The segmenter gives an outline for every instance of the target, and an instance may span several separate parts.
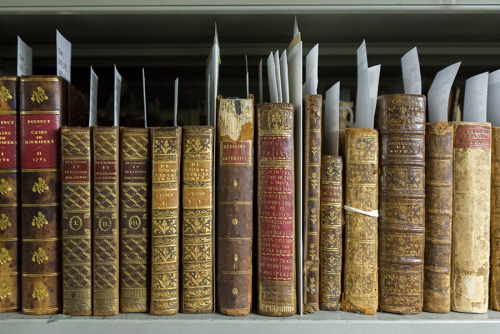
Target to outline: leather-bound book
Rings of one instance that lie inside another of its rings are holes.
[[[0,202],[0,312],[7,312],[18,311],[21,306],[21,294],[20,273],[21,257],[19,240],[21,229],[19,213],[19,176],[18,172],[19,152],[18,110],[19,102],[19,77],[13,76],[0,76]]]
[[[93,182],[93,227],[93,311],[93,315],[114,315],[119,313],[119,185],[120,176],[119,169],[119,127],[102,127],[94,126],[93,131]]]
[[[492,157],[491,168],[492,172],[491,187],[491,251],[490,296],[490,308],[497,311],[500,311],[500,127],[492,127]]]
[[[252,252],[253,230],[253,198],[254,112],[254,101],[253,96],[249,99],[240,99],[234,98],[224,99],[220,97],[218,102],[217,143],[218,147],[216,187],[217,209],[216,225],[217,237],[217,309],[223,314],[234,316],[248,315],[251,309],[252,299]]]
[[[149,128],[137,128],[121,127],[120,133],[120,222],[120,312],[147,312],[149,308],[149,271],[149,248],[150,214],[149,210],[150,174],[149,168],[150,158]]]
[[[257,203],[258,225],[257,229],[258,263],[258,314],[270,316],[293,316],[297,311],[295,246],[294,177],[293,113],[294,109],[292,104],[280,103],[257,104],[257,159],[258,163],[257,174]]]
[[[214,304],[214,235],[213,212],[213,150],[214,131],[212,126],[187,126],[183,128],[182,165],[182,277],[181,313],[208,313],[213,312]]]
[[[181,226],[179,218],[181,163],[182,132],[180,127],[171,127],[169,128],[150,128],[151,138],[151,156],[152,164],[151,185],[152,189],[151,208],[152,223],[151,252],[151,300],[150,313],[156,315],[169,315],[176,314],[179,310],[179,286],[180,232]]]
[[[451,296],[451,311],[474,313],[487,313],[488,305],[490,254],[491,164],[491,123],[454,122],[453,185],[452,260]]]
[[[344,272],[341,310],[369,314],[374,314],[378,308],[378,267],[377,263],[378,237],[378,220],[376,212],[378,208],[378,163],[379,143],[377,130],[362,128],[347,128],[345,132],[344,140],[345,144],[345,225]]]
[[[424,270],[424,303],[423,310],[428,312],[445,313],[450,312],[451,302],[450,290],[451,268],[451,238],[453,183],[453,126],[446,122],[438,122],[434,124],[427,124],[426,131],[426,180],[425,188],[426,192],[425,247]]]
[[[322,95],[306,95],[304,98],[304,132],[305,136],[304,159],[304,190],[303,194],[304,198],[303,221],[304,227],[303,254],[303,268],[304,272],[303,291],[304,314],[319,311],[319,295],[320,239],[319,231],[320,219],[320,192],[321,150],[322,99]]]
[[[380,133],[380,156],[379,251],[380,298],[379,305],[381,311],[404,314],[422,313],[423,300],[424,256],[425,234],[425,120],[426,100],[424,95],[394,94],[377,97],[377,126]]]
[[[342,157],[330,155],[322,155],[321,161],[320,208],[320,263],[319,296],[319,308],[322,310],[329,310],[333,311],[340,309],[341,285],[342,261],[342,240],[343,207],[342,172],[343,170]]]
[[[92,218],[91,213],[92,209],[91,164],[91,129],[87,127],[69,127],[63,126],[60,131],[61,135],[62,159],[61,169],[62,181],[62,221],[63,289],[63,302],[62,313],[69,315],[92,315],[92,309]]]

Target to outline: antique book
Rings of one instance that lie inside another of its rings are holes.
[[[151,257],[151,294],[150,313],[154,315],[169,315],[176,314],[179,309],[179,287],[180,231],[181,227],[179,219],[180,197],[180,172],[182,132],[180,127],[154,127],[149,129],[151,135],[152,183],[151,214],[152,218]]]
[[[378,220],[376,212],[378,208],[378,156],[379,146],[377,130],[365,128],[347,128],[344,133],[345,149],[345,200],[344,267],[343,290],[341,300],[341,309],[345,311],[358,312],[366,314],[374,314],[378,308],[378,267],[377,263],[378,239]]]
[[[18,192],[19,178],[18,170],[19,154],[18,108],[19,104],[19,77],[13,76],[0,76],[0,312],[20,311],[21,303],[20,299],[21,295],[20,271],[21,260],[20,245],[19,241],[21,230],[19,212],[19,190]]]
[[[438,122],[434,124],[427,124],[426,131],[426,175],[425,188],[426,192],[425,247],[424,270],[424,299],[423,310],[428,312],[445,313],[450,312],[451,302],[450,290],[451,268],[451,237],[453,186],[453,127],[450,123]]]
[[[150,151],[149,128],[141,128],[121,127],[120,132],[120,246],[120,285],[120,312],[146,312],[150,309],[148,297],[149,293],[149,243],[150,219],[149,205]]]
[[[377,127],[380,132],[380,153],[379,254],[380,296],[379,305],[380,311],[405,314],[421,313],[423,306],[424,251],[425,239],[425,120],[426,100],[424,95],[394,94],[377,97]]]
[[[63,286],[63,301],[62,312],[67,315],[92,315],[92,245],[91,236],[92,232],[91,171],[91,129],[87,127],[69,127],[63,126],[60,131],[61,136],[62,158],[61,170],[62,180],[62,246],[63,266],[62,270]]]
[[[319,290],[319,308],[322,310],[337,310],[340,308],[341,286],[342,260],[342,250],[343,240],[342,236],[343,220],[343,193],[342,186],[343,170],[342,157],[330,155],[322,155],[321,162],[320,197],[320,267]]]
[[[257,174],[257,209],[258,219],[257,236],[258,256],[257,260],[258,268],[257,282],[258,286],[258,314],[272,316],[291,316],[297,313],[296,276],[295,245],[294,178],[294,144],[293,140],[294,108],[292,104],[282,103],[257,104],[257,159],[258,163]]]
[[[454,129],[453,180],[452,262],[451,293],[451,309],[458,312],[483,313],[488,309],[490,242],[491,159],[491,123],[453,122]]]
[[[319,237],[320,213],[320,189],[321,151],[322,99],[322,95],[306,95],[304,98],[304,131],[305,137],[304,141],[305,145],[304,150],[304,184],[303,197],[304,201],[303,216],[303,269],[304,273],[303,277],[303,309],[304,313],[309,313],[319,311],[319,273],[320,261],[319,257],[320,253]]]
[[[218,126],[217,135],[218,154],[217,159],[217,184],[216,188],[217,208],[216,222],[217,242],[217,309],[223,314],[234,316],[248,315],[251,309],[252,301],[252,252],[253,230],[253,204],[254,106],[254,100],[252,95],[249,99],[230,98],[225,100],[219,96],[217,122]]]
[[[497,311],[500,311],[500,127],[492,127],[492,146],[491,150],[492,154],[491,159],[491,170],[492,174],[491,185],[491,227],[490,231],[491,235],[491,254],[490,293],[490,308]]]
[[[120,177],[119,170],[119,128],[115,126],[111,127],[104,127],[94,126],[93,132],[93,209],[93,315],[114,315],[119,313],[119,225],[118,221],[119,215],[119,181]]]
[[[182,153],[182,277],[181,313],[209,313],[214,311],[214,236],[213,213],[213,148],[214,131],[212,126],[185,126],[183,130]]]

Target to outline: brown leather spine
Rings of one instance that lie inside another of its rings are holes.
[[[218,109],[218,127],[217,140],[218,148],[217,175],[217,216],[216,221],[217,243],[217,309],[223,314],[234,316],[248,315],[251,309],[252,299],[252,252],[253,230],[253,198],[254,110],[254,102],[253,97],[249,99],[225,99],[219,98]]]
[[[321,151],[322,95],[306,95],[304,98],[304,121],[305,129],[304,166],[304,197],[303,222],[304,226],[303,255],[303,268],[304,272],[303,291],[303,295],[304,313],[319,312],[319,297],[320,275],[319,271],[320,261],[320,247],[319,243],[320,237],[320,189]]]
[[[129,128],[121,127],[120,132],[120,171],[121,175],[120,194],[120,312],[147,312],[149,308],[149,275],[148,271],[149,265],[149,233],[150,229],[149,194],[150,190],[149,175],[150,153],[149,128]]]
[[[152,182],[152,236],[151,241],[152,245],[151,290],[151,298],[150,313],[154,315],[169,315],[176,314],[179,309],[179,279],[180,235],[179,207],[180,199],[180,177],[181,173],[180,164],[181,154],[182,132],[180,127],[172,127],[170,128],[151,128]]]
[[[119,226],[118,222],[119,212],[119,127],[96,127],[93,130],[93,146],[94,150],[93,171],[94,175],[93,210],[94,217],[93,254],[93,315],[114,315],[119,313]]]
[[[183,128],[182,167],[182,201],[183,206],[182,213],[182,280],[181,313],[209,313],[213,311],[214,281],[214,236],[213,213],[213,150],[214,131],[212,126],[187,126]]]
[[[92,249],[91,236],[92,232],[91,199],[91,128],[69,127],[63,126],[61,130],[62,164],[62,221],[63,243],[62,247],[63,263],[63,313],[69,315],[92,315]]]
[[[270,316],[293,316],[297,311],[295,246],[295,215],[294,204],[295,200],[294,181],[294,150],[293,139],[294,109],[292,104],[279,103],[257,104],[257,159],[258,163],[257,180],[258,189],[257,196],[258,228],[257,232],[258,258],[258,314]]]
[[[322,310],[329,310],[333,311],[338,310],[340,306],[341,286],[342,260],[342,243],[343,207],[342,174],[343,170],[342,157],[329,155],[322,155],[321,161],[320,210],[320,253],[319,308]]]
[[[377,101],[377,126],[380,132],[380,202],[379,237],[380,311],[407,314],[421,313],[423,306],[423,286],[425,231],[425,95],[395,94],[380,96]]]
[[[488,306],[490,255],[491,166],[491,123],[454,122],[453,189],[452,258],[451,299],[451,309],[458,312],[481,313],[487,312]]]
[[[492,172],[491,187],[491,255],[490,294],[490,308],[497,311],[500,311],[500,127],[492,127],[492,147],[491,168]]]
[[[371,216],[350,210],[345,210],[345,237],[343,290],[341,304],[341,309],[345,311],[360,312],[367,314],[374,314],[378,307],[378,268],[377,264],[378,236],[378,220],[376,216]],[[345,132],[345,206],[368,212],[378,210],[378,160],[379,146],[377,130],[362,128],[347,128]]]
[[[19,176],[18,172],[19,156],[19,118],[18,114],[19,100],[19,78],[15,76],[0,76],[0,202],[0,312],[7,312],[18,311],[21,306],[21,293],[20,273],[21,257],[19,240],[21,229],[19,213]]]
[[[426,128],[426,194],[425,247],[424,270],[424,301],[423,310],[428,312],[443,313],[450,312],[451,302],[450,290],[451,268],[451,235],[452,213],[453,183],[453,126],[449,123],[441,122],[434,124],[428,124]]]

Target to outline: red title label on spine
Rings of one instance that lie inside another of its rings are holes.
[[[459,148],[470,148],[491,149],[491,127],[483,125],[476,125],[468,124],[460,125],[460,124],[455,128],[454,143],[454,147]]]
[[[17,167],[17,147],[18,143],[17,132],[17,115],[0,115],[0,169],[9,169]]]
[[[20,115],[21,131],[21,169],[41,169],[58,168],[60,161],[59,137],[60,119],[59,114],[31,114],[29,115]]]
[[[63,176],[65,182],[88,182],[90,179],[90,163],[88,160],[76,159],[74,160],[65,160],[63,166]]]
[[[251,141],[231,142],[225,142],[220,143],[220,165],[251,165]]]
[[[115,160],[95,160],[94,178],[95,182],[116,182],[118,178],[117,175],[117,168]]]

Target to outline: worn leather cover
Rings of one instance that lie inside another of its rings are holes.
[[[93,222],[94,226],[93,245],[93,315],[114,315],[119,313],[119,226],[118,220],[119,216],[119,184],[120,178],[119,167],[119,127],[102,127],[94,126],[93,131],[93,146],[94,152],[93,171],[94,177],[93,204]]]
[[[61,166],[62,174],[62,229],[63,239],[62,244],[63,266],[63,313],[69,315],[92,315],[92,245],[91,241],[92,225],[91,208],[92,210],[91,191],[91,129],[87,127],[69,127],[63,126],[61,130],[62,162]]]
[[[258,225],[257,229],[258,263],[258,314],[270,316],[291,316],[297,313],[296,279],[295,245],[294,176],[293,113],[294,109],[292,104],[280,103],[257,104],[257,159],[258,163],[257,174],[257,203]]]
[[[148,128],[137,128],[121,127],[120,132],[120,243],[120,312],[147,312],[149,308],[149,248],[150,214],[149,210],[150,198],[150,141]]]
[[[378,219],[361,213],[345,210],[345,244],[343,289],[341,304],[341,309],[345,311],[358,312],[366,314],[374,314],[378,307],[378,267],[377,263],[378,239]],[[377,130],[362,128],[347,128],[345,132],[345,205],[360,210],[369,211],[378,210],[378,161],[379,146]]]
[[[446,122],[438,122],[434,124],[427,124],[426,131],[426,203],[424,277],[424,301],[423,310],[428,312],[445,313],[450,312],[451,302],[450,290],[451,268],[451,235],[453,191],[453,126]]]
[[[0,312],[18,311],[21,306],[21,294],[20,273],[21,257],[19,240],[21,229],[19,213],[19,194],[18,190],[19,178],[18,170],[19,154],[19,133],[18,129],[19,123],[18,109],[19,105],[19,77],[13,76],[0,76]]]
[[[492,160],[491,167],[492,171],[491,190],[491,255],[490,298],[490,308],[497,311],[500,311],[500,127],[492,127]]]
[[[213,212],[213,171],[214,131],[212,126],[187,126],[183,128],[182,167],[182,279],[181,313],[209,313],[213,311],[214,305],[214,235]]]
[[[151,267],[151,296],[150,313],[154,315],[169,315],[176,314],[179,309],[179,281],[180,237],[179,205],[180,197],[181,154],[182,132],[180,127],[162,127],[160,128],[150,128],[151,140],[152,172],[152,195],[151,204],[152,208]]]
[[[451,299],[451,309],[454,311],[474,313],[484,313],[488,309],[490,241],[491,161],[491,125],[488,123],[454,122],[454,142],[453,193],[452,260]]]
[[[424,95],[394,94],[377,97],[377,127],[380,132],[380,170],[379,241],[380,311],[407,314],[421,313],[423,306],[424,253],[425,239],[425,120],[426,100]]]
[[[230,98],[226,99],[219,97],[218,105],[217,138],[218,151],[217,164],[217,185],[216,189],[217,207],[216,227],[217,239],[217,308],[220,313],[233,316],[239,316],[248,315],[251,309],[252,299],[252,253],[253,231],[253,193],[254,117],[254,101],[253,96],[248,99]]]
[[[320,237],[319,233],[320,217],[320,189],[321,151],[322,95],[306,95],[304,98],[304,123],[305,127],[304,168],[304,193],[303,226],[304,230],[303,251],[303,309],[304,313],[309,313],[319,311],[319,285],[320,247],[319,243]]]
[[[343,169],[342,156],[322,155],[321,162],[320,209],[320,268],[319,291],[319,308],[322,310],[330,310],[332,311],[340,309],[341,285],[342,261],[342,249],[343,239],[342,235],[343,217],[343,194],[342,183]]]

